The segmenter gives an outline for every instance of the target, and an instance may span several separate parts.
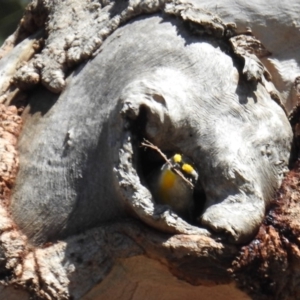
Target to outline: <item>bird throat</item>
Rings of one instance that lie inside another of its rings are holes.
[[[171,201],[172,203],[172,191],[175,185],[176,185],[177,175],[171,170],[168,169],[164,171],[164,176],[161,176],[161,180],[160,184],[159,193],[160,200],[165,204],[170,204]]]
[[[171,170],[165,170],[165,174],[162,179],[161,186],[163,190],[167,190],[173,187],[175,183],[177,175]]]

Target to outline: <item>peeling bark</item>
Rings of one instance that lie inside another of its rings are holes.
[[[287,295],[291,295],[291,299],[297,299],[299,296],[299,247],[299,179],[300,174],[299,161],[286,177],[274,200],[270,211],[256,238],[247,246],[243,248],[240,256],[234,263],[234,273],[239,282],[244,288],[252,293],[255,299],[268,299],[272,298],[279,299],[288,299]],[[252,278],[251,283],[247,282],[245,286],[246,280],[243,274],[246,274]]]

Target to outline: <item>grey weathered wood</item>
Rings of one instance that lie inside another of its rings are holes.
[[[149,16],[132,22],[114,32],[104,43],[98,56],[89,62],[69,77],[67,87],[59,97],[51,96],[41,101],[41,92],[34,93],[27,109],[26,120],[19,143],[20,159],[20,169],[12,199],[12,213],[19,227],[35,242],[43,242],[59,237],[64,237],[113,219],[125,217],[125,207],[152,226],[168,232],[195,233],[205,231],[184,222],[165,209],[159,214],[155,213],[156,206],[143,180],[136,171],[142,161],[138,161],[137,152],[139,145],[129,127],[139,125],[134,122],[143,107],[147,111],[145,131],[139,133],[165,151],[178,151],[192,158],[199,170],[199,177],[207,198],[203,215],[199,215],[199,222],[218,232],[229,234],[237,242],[246,241],[254,235],[264,217],[266,206],[274,191],[279,185],[288,163],[292,134],[285,112],[273,101],[261,83],[248,82],[238,70],[234,61],[220,49],[225,43],[190,35],[175,19],[156,16]],[[49,103],[49,108],[37,117],[45,102]]]
[[[280,100],[286,90],[277,95],[263,64],[251,53],[251,45],[246,42],[246,50],[234,45],[234,26],[203,10],[208,4],[197,1],[192,5],[182,1],[158,1],[132,2],[128,6],[122,2],[93,4],[75,0],[70,1],[37,1],[39,8],[51,21],[44,25],[48,33],[43,50],[14,74],[14,83],[21,88],[30,87],[40,81],[45,87],[39,86],[27,94],[29,103],[22,115],[24,124],[18,145],[20,165],[12,195],[10,208],[12,220],[16,225],[8,224],[13,233],[3,236],[2,256],[11,260],[9,266],[1,266],[1,272],[7,268],[13,275],[11,282],[44,298],[67,299],[71,296],[79,300],[111,271],[115,266],[125,265],[128,257],[135,257],[141,266],[146,256],[166,265],[174,275],[191,284],[231,283],[228,269],[240,248],[230,244],[248,242],[256,233],[263,219],[273,193],[278,188],[287,169],[292,137],[291,127],[283,109],[274,99]],[[151,164],[139,147],[144,136],[166,152],[181,152],[193,159],[199,171],[200,183],[206,194],[205,210],[197,215],[198,222],[192,224],[178,217],[167,207],[155,204],[147,187],[147,174],[140,171],[140,165]],[[92,290],[91,295],[101,295],[106,289],[106,282]],[[229,23],[239,17],[228,18],[226,8],[222,7],[221,13]],[[256,15],[249,10],[248,16],[253,23]],[[235,11],[236,2],[230,6]],[[75,69],[67,76],[69,68]]]

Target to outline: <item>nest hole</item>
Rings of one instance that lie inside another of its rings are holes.
[[[130,120],[130,129],[134,137],[133,142],[135,145],[135,155],[134,164],[136,168],[137,172],[142,184],[147,187],[150,192],[149,185],[149,179],[151,174],[157,170],[162,167],[165,162],[164,158],[155,150],[150,148],[144,147],[141,145],[144,140],[148,138],[145,130],[148,118],[148,111],[147,107],[141,106],[140,108],[138,117],[134,120]],[[194,200],[193,210],[189,217],[182,217],[186,221],[192,225],[198,226],[201,224],[197,220],[202,213],[203,213],[206,201],[206,196],[200,180],[197,181],[195,185],[193,192],[193,202]],[[175,153],[180,153],[180,149],[176,149],[168,150],[160,149],[168,158],[172,157]]]

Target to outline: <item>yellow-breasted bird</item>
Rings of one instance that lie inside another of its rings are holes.
[[[180,171],[187,180],[194,184],[198,181],[198,173],[189,160],[184,156],[180,154],[176,154],[169,159],[169,163],[166,162],[158,171],[154,171],[149,180],[149,186],[155,201],[160,204],[169,205],[173,211],[183,218],[189,218],[191,215],[191,211],[193,208],[193,188],[178,175],[175,171],[176,170]]]

